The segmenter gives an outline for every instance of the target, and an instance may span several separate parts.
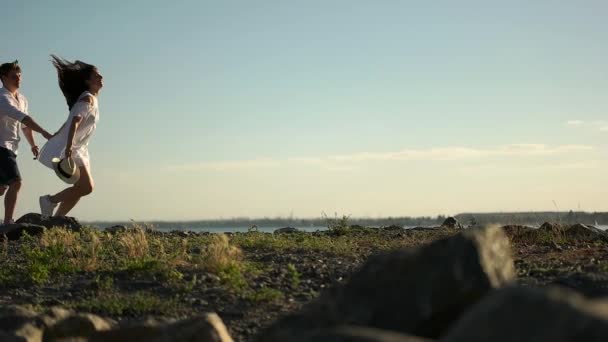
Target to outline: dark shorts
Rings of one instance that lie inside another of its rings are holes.
[[[10,184],[16,180],[21,180],[21,175],[17,164],[16,157],[15,153],[3,147],[0,147],[0,186],[6,186]]]

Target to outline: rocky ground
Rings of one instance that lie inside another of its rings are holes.
[[[146,321],[169,322],[211,312],[217,313],[235,341],[249,341],[283,317],[297,312],[331,288],[339,287],[349,282],[352,276],[371,256],[402,249],[412,250],[463,232],[457,227],[405,230],[398,227],[375,229],[349,226],[345,223],[325,232],[310,233],[290,232],[279,234],[257,233],[232,234],[219,238],[215,234],[184,232],[165,233],[120,227],[104,232],[83,228],[69,230],[28,228],[35,236],[12,230],[3,241],[0,252],[0,303],[4,307],[18,305],[38,313],[59,307],[82,312],[89,312],[106,318],[115,326],[132,326]],[[545,287],[556,284],[573,289],[592,299],[608,295],[608,238],[604,233],[585,226],[570,227],[547,224],[538,229],[509,226],[497,228],[506,233],[513,261],[515,282],[524,287]],[[430,271],[421,267],[418,271],[422,280]],[[44,222],[31,222],[38,227]],[[366,291],[374,291],[374,283]],[[392,272],[390,268],[382,273]]]

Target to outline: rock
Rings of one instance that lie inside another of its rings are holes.
[[[435,231],[439,229],[436,227],[415,227],[407,229],[407,231]]]
[[[595,298],[604,297],[608,297],[608,274],[603,273],[576,273],[574,274],[559,278],[554,281],[554,285],[557,285],[569,288],[577,291],[585,296]]]
[[[42,338],[42,322],[38,318],[36,313],[26,308],[19,306],[7,306],[0,308],[0,330],[11,336],[18,338],[19,341],[30,342],[39,342]]]
[[[37,213],[28,213],[17,220],[16,223],[26,223],[43,226],[47,228],[61,227],[75,231],[79,231],[83,226],[73,217],[63,216],[62,217],[56,216],[50,217],[43,219],[41,215]]]
[[[115,226],[107,227],[102,231],[113,234],[122,232],[126,232],[128,229],[128,228],[122,225],[113,225]]]
[[[371,257],[357,273],[353,274],[346,284],[333,288],[303,308],[300,312],[284,317],[258,336],[257,341],[286,341],[305,333],[313,333],[343,325],[364,326],[396,331],[423,337],[436,338],[469,307],[491,290],[513,281],[515,272],[508,239],[499,227],[483,229],[473,229],[416,249],[406,249]]]
[[[57,306],[53,306],[45,311],[42,315],[39,316],[43,323],[46,328],[54,325],[58,322],[74,314],[74,311],[70,310]]]
[[[15,336],[0,330],[0,341],[5,342],[22,342],[25,340],[21,337]]]
[[[530,241],[534,241],[538,233],[538,229],[526,226],[516,225],[507,225],[502,227],[503,230],[511,240],[511,241],[515,242]]]
[[[556,342],[577,341],[605,341],[608,334],[608,300],[588,300],[572,291],[559,288],[551,288],[544,290],[530,288],[508,287],[498,291],[487,297],[461,318],[450,330],[443,341],[448,342],[473,341],[491,341],[495,342],[510,341],[551,341]]]
[[[462,229],[463,228],[456,218],[452,217],[449,217],[445,219],[441,226],[441,228],[460,229]]]
[[[608,241],[608,235],[602,230],[598,228],[591,226],[584,225],[579,223],[580,224],[575,224],[566,229],[565,232],[566,236],[573,239],[589,241],[600,240],[604,241]]]
[[[566,227],[558,223],[554,223],[546,222],[539,227],[539,231],[544,231],[549,232],[555,234],[563,234],[566,229]]]
[[[350,224],[349,229],[354,230],[366,230],[367,228],[361,225],[355,224],[356,225],[351,225]]]
[[[59,321],[54,325],[51,326],[44,331],[44,341],[52,341],[56,339],[70,337],[86,337],[97,331],[104,331],[112,329],[110,323],[98,316],[92,314],[81,313],[69,316]]]
[[[274,233],[276,234],[293,233],[299,231],[295,228],[291,227],[283,227],[285,228],[280,228],[275,230]]]
[[[15,223],[13,224],[8,224],[0,226],[0,236],[5,235],[8,240],[16,240],[20,239],[24,232],[31,236],[36,236],[42,234],[46,228],[44,226],[32,224],[22,223]]]
[[[344,326],[334,329],[306,336],[293,342],[429,342],[432,340],[402,334],[394,332],[365,327]]]
[[[179,237],[186,237],[190,236],[190,232],[182,230],[172,230],[170,233],[171,235]]]
[[[214,342],[231,342],[233,341],[221,319],[215,313],[209,313],[204,315],[187,319],[166,325],[146,325],[126,327],[112,330],[100,331],[95,332],[89,335],[86,341],[91,342],[101,342],[105,341],[122,342],[144,341],[151,342],[189,341]]]

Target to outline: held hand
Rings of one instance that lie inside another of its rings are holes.
[[[36,160],[39,156],[39,147],[37,146],[32,146],[31,149],[32,154],[33,152],[34,158],[32,159]]]

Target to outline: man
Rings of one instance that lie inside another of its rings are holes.
[[[5,208],[4,224],[13,224],[13,216],[19,191],[22,185],[22,181],[16,158],[20,136],[19,129],[22,129],[25,136],[30,145],[35,158],[38,157],[39,150],[35,143],[32,133],[33,130],[40,133],[47,139],[53,136],[37,124],[28,114],[28,106],[26,98],[18,92],[21,80],[21,69],[17,61],[0,65],[0,78],[3,86],[0,90],[0,196],[6,194],[4,202]]]

